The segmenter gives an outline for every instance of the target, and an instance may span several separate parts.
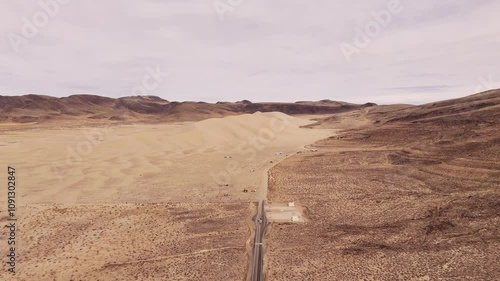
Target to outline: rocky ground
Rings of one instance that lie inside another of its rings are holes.
[[[140,204],[74,205],[70,206],[33,204],[19,209],[20,223],[18,230],[18,271],[15,280],[210,280],[241,280],[247,270],[246,241],[251,234],[246,222],[248,214],[252,211],[250,203],[186,204],[177,204]],[[6,266],[3,262],[0,275],[0,280],[14,280],[6,271]]]
[[[479,104],[476,100],[434,105],[442,112],[431,117],[403,106],[374,109],[340,115],[318,123],[323,127],[335,128],[341,126],[343,130],[338,135],[316,143],[318,152],[293,156],[275,166],[271,171],[269,198],[270,202],[295,201],[303,205],[308,221],[302,224],[278,223],[273,225],[268,235],[267,272],[268,280],[498,280],[500,276],[500,161],[500,124],[498,116],[498,93],[487,98],[491,106],[477,108],[469,105]],[[419,112],[430,112],[429,106]],[[394,116],[407,118],[393,120]]]

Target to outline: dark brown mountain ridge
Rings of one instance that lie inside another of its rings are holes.
[[[21,123],[32,122],[48,122],[52,120],[67,120],[74,119],[105,120],[133,122],[155,122],[194,121],[216,117],[221,117],[245,113],[280,111],[286,114],[328,114],[344,112],[361,108],[375,106],[372,102],[362,105],[343,102],[329,101],[286,103],[265,102],[259,103],[253,103],[247,100],[239,102],[222,102],[212,103],[187,101],[183,102],[168,101],[156,96],[133,96],[117,98],[112,98],[93,95],[74,95],[60,98],[42,95],[35,95],[31,94],[20,96],[0,96],[0,122],[17,122]]]

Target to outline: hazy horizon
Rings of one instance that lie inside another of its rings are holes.
[[[247,100],[253,103],[287,103],[310,102],[318,102],[324,100],[329,100],[339,102],[343,102],[357,104],[373,103],[374,102],[369,100],[362,102],[354,102],[347,100],[338,100],[326,98],[321,100],[252,100],[248,99],[232,100],[219,100],[215,101],[197,100],[175,100],[167,99],[163,97],[156,95],[144,95],[147,96],[152,96],[159,97],[169,102],[202,102],[207,103],[228,102],[233,103],[240,102],[244,100]],[[32,95],[47,96],[57,98],[65,98],[76,95],[91,95],[112,98],[135,97],[130,95],[116,96],[98,95],[90,93],[77,93],[69,95],[54,96],[54,95],[39,93],[27,93],[29,94],[13,95],[0,95],[0,96],[17,97]],[[462,98],[470,95],[465,95],[463,96],[452,97],[445,99],[435,100],[427,102],[421,103],[375,103],[378,105],[392,105],[397,104],[420,105],[452,99]],[[491,89],[482,92],[490,91]],[[134,95],[137,96],[142,96],[140,95]],[[478,93],[473,93],[472,95]]]
[[[76,94],[90,94],[112,97],[139,95],[154,95],[170,101],[203,101],[207,102],[249,100],[253,102],[267,101],[334,100],[356,103],[374,102],[378,104],[408,103],[419,104],[461,97],[494,88],[500,88],[499,57],[495,54],[500,47],[500,20],[496,13],[500,8],[500,2],[491,0],[469,1],[412,1],[404,0],[350,1],[320,1],[306,4],[298,1],[273,1],[219,0],[202,2],[173,0],[169,1],[97,1],[44,0],[27,2],[2,2],[0,6],[5,15],[0,18],[0,30],[5,39],[0,43],[0,95],[42,94],[58,97]]]

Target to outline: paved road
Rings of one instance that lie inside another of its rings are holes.
[[[266,229],[267,225],[267,219],[265,214],[264,205],[264,201],[261,200],[259,203],[258,210],[257,214],[255,218],[255,233],[254,248],[251,269],[251,281],[264,281],[263,272],[263,242]]]

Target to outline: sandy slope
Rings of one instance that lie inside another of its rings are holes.
[[[244,199],[252,199],[253,193],[243,194],[242,188],[257,189],[260,185],[262,169],[271,161],[276,160],[330,134],[329,130],[298,129],[310,121],[278,113],[256,113],[244,115],[204,120],[200,122],[154,125],[132,125],[113,127],[10,132],[3,136],[0,145],[0,154],[6,162],[16,166],[22,183],[23,203],[114,203],[137,202],[190,202]],[[224,197],[222,193],[230,193],[230,197]]]

